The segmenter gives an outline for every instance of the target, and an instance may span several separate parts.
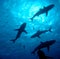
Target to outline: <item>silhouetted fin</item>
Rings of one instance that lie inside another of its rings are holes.
[[[41,11],[43,9],[38,9]]]
[[[44,8],[46,8],[45,5]]]
[[[19,29],[14,29],[15,31],[19,31]]]
[[[14,44],[16,40],[15,39],[11,39],[13,40],[9,40],[12,41]]]
[[[30,18],[31,21],[33,21],[33,18]]]
[[[39,38],[40,38],[40,36],[36,36]]]
[[[24,31],[27,35],[27,31],[25,30]]]
[[[51,30],[51,26],[49,29],[49,32],[53,32]]]
[[[48,14],[48,10],[46,13],[46,17]]]
[[[48,51],[50,50],[50,46],[47,47]]]

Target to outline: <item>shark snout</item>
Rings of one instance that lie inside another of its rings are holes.
[[[52,8],[56,5],[52,4],[51,7]]]
[[[26,23],[22,23],[24,24],[21,26],[25,27],[26,25]]]

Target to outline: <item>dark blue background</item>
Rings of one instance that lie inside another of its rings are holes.
[[[56,41],[56,43],[55,44],[51,46],[50,50],[48,53],[47,49],[43,49],[43,50],[46,54],[47,55],[54,57],[54,59],[60,59],[60,1],[58,0],[0,0],[0,58],[5,59],[38,59],[37,53],[36,55],[32,55],[31,53],[35,47],[39,45],[41,41],[42,42],[46,42],[44,41],[55,39]],[[43,14],[38,17],[35,17],[33,22],[31,22],[29,18],[31,18],[39,9],[40,8],[45,8],[43,7],[47,6],[51,4],[53,4],[56,6],[48,12],[48,16],[45,15],[47,14]],[[15,37],[17,33],[18,32],[13,30],[20,27],[20,25],[24,22],[25,22],[27,23],[26,30],[28,32],[27,36],[25,33],[22,33],[21,37],[17,40],[15,44],[13,44],[10,40],[15,38]],[[40,39],[38,38],[34,38],[32,39],[29,37],[39,29],[42,30],[49,29],[50,26],[52,26],[52,30],[53,32],[51,33],[49,32],[42,34]],[[25,45],[25,49],[24,47]]]

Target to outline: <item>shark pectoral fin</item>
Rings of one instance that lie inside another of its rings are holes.
[[[48,12],[46,12],[46,17],[48,14]]]
[[[40,43],[43,44],[43,42]]]
[[[27,35],[27,31],[25,30],[24,31]]]
[[[13,40],[9,40],[12,41],[14,44],[16,40],[16,39],[11,39]]]
[[[50,46],[47,47],[48,51],[50,50]]]
[[[39,38],[40,38],[40,36],[36,36]]]
[[[51,28],[52,29],[50,26],[49,31],[50,32],[52,32]]]
[[[14,31],[19,31],[19,29],[14,29]]]
[[[44,5],[44,10],[46,8]]]
[[[33,21],[33,18],[30,18],[31,21]]]

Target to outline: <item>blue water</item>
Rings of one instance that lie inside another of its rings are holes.
[[[0,59],[2,58],[3,59],[39,59],[36,52],[35,56],[34,54],[33,56],[31,53],[34,49],[34,48],[40,44],[40,42],[43,42],[54,39],[56,40],[56,43],[50,47],[50,49],[49,53],[45,47],[43,50],[47,56],[48,55],[54,57],[54,59],[60,59],[60,0],[0,0]],[[47,6],[51,4],[53,4],[56,6],[48,12],[48,16],[45,15],[47,14],[43,14],[39,16],[34,18],[33,22],[31,22],[29,18],[30,18],[41,8],[45,8],[43,7]],[[17,33],[17,31],[14,31],[14,29],[19,28],[22,23],[23,23],[26,22],[27,24],[26,28],[25,28],[28,33],[29,34],[22,33],[21,37],[17,40],[16,41],[15,43],[12,43],[10,40],[15,38]],[[40,29],[41,30],[49,29],[50,26],[52,26],[52,33],[48,32],[41,35],[41,38],[35,38],[31,39],[30,36],[38,30]]]

